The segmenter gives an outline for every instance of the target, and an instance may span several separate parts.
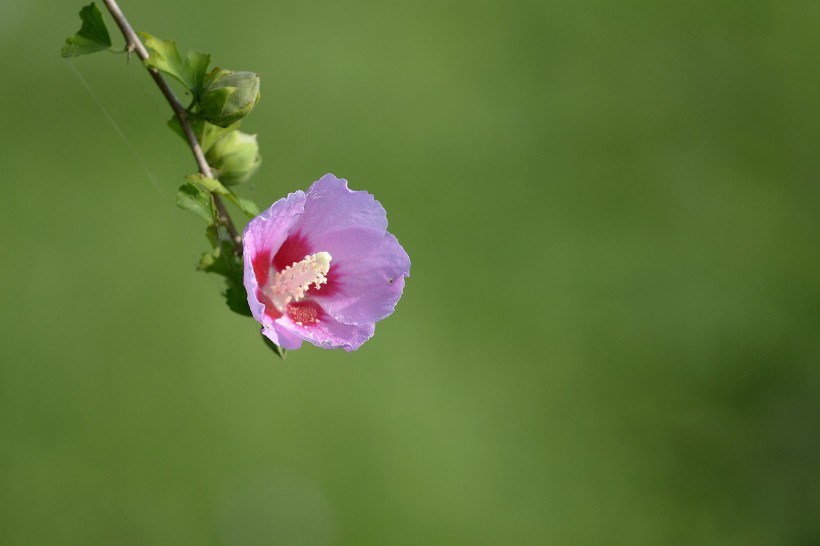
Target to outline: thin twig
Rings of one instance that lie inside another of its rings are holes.
[[[207,178],[213,178],[212,173],[199,143],[187,118],[187,112],[176,97],[173,91],[158,70],[149,67],[148,71],[163,94],[174,112],[182,128],[197,163],[200,173]],[[103,0],[111,15],[121,30],[126,41],[128,51],[134,51],[143,62],[149,58],[149,53],[120,9],[115,0]],[[236,244],[237,251],[241,253],[241,238],[220,196],[216,194],[212,194],[219,218],[217,220],[225,226],[229,234]]]

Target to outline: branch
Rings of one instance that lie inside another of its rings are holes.
[[[146,68],[163,94],[171,107],[180,124],[197,163],[200,173],[207,178],[213,178],[212,173],[199,143],[187,118],[187,113],[162,75],[155,68]],[[149,58],[149,53],[120,9],[115,0],[103,0],[111,15],[120,29],[126,41],[128,52],[135,51],[137,55],[143,62]],[[241,253],[241,247],[242,239],[228,213],[224,203],[219,195],[211,193],[218,213],[218,221],[224,225],[236,245],[237,253]]]

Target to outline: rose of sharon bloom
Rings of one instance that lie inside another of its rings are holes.
[[[376,322],[390,315],[402,294],[405,277],[409,277],[410,259],[394,236],[386,231],[387,221],[384,208],[368,192],[348,190],[346,180],[327,174],[311,186],[307,192],[297,191],[278,201],[248,224],[244,232],[244,282],[252,315],[263,326],[262,333],[279,346],[289,350],[299,348],[304,340],[323,348],[343,348],[347,351],[354,351],[373,335]]]

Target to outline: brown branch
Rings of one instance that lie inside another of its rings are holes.
[[[148,67],[148,71],[163,94],[171,107],[181,126],[197,163],[200,173],[207,178],[213,178],[212,173],[199,143],[187,118],[187,112],[176,97],[173,91],[158,70]],[[120,9],[115,0],[103,0],[111,15],[119,27],[126,41],[128,51],[134,51],[143,62],[149,58],[149,53]],[[237,251],[241,254],[241,237],[229,215],[224,203],[219,195],[212,194],[218,215],[218,221],[224,225],[236,245]]]

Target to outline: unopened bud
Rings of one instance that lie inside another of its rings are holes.
[[[215,170],[214,176],[226,185],[235,185],[244,182],[254,174],[261,162],[256,135],[250,135],[236,130],[232,130],[223,136],[211,146],[206,155],[209,165]]]
[[[259,99],[260,80],[257,74],[250,72],[237,72],[216,68],[208,74],[203,86],[203,91],[200,96],[199,101],[202,112],[210,122],[222,127],[226,127],[244,117],[252,110]]]

